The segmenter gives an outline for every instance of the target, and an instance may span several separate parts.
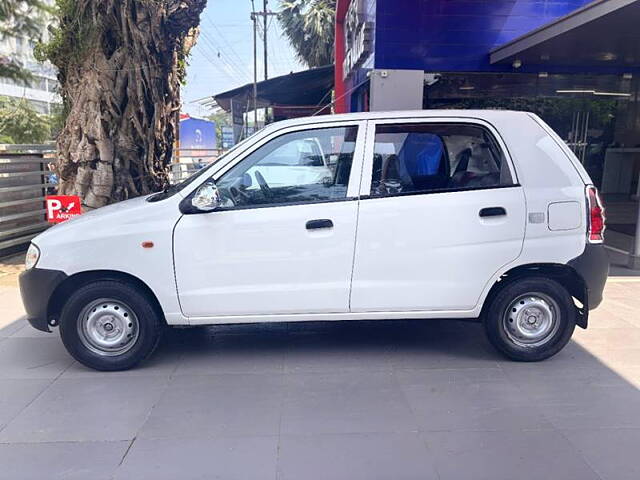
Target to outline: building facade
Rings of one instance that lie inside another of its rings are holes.
[[[62,103],[57,91],[58,86],[55,68],[49,63],[41,63],[36,61],[33,54],[35,43],[26,37],[19,37],[5,36],[0,39],[0,59],[11,61],[20,65],[32,74],[32,80],[27,84],[7,78],[0,77],[0,96],[29,100],[38,112],[51,115],[53,109]],[[46,5],[53,6],[54,0],[43,0]],[[43,32],[44,40],[48,37],[46,28]]]
[[[436,108],[496,108],[534,111],[550,124],[576,153],[604,195],[609,209],[609,241],[614,249],[629,253],[632,262],[640,268],[640,226],[638,208],[640,193],[640,52],[640,0],[338,0],[336,16],[335,71],[335,108],[336,112]]]

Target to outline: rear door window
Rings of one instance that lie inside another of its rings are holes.
[[[503,153],[492,134],[485,128],[477,125],[457,123],[418,123],[420,124],[380,125],[376,126],[371,192],[371,196],[383,196],[414,193],[426,193],[440,191],[504,187],[515,185]]]

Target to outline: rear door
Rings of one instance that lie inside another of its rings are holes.
[[[351,311],[469,311],[476,306],[483,290],[498,270],[518,257],[522,249],[525,226],[525,197],[503,143],[490,125],[477,119],[445,119],[385,120],[368,122],[367,143],[363,173],[351,297]]]

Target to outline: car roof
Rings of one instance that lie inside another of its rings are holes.
[[[395,111],[365,112],[325,115],[321,115],[285,120],[270,124],[267,128],[272,128],[279,129],[284,127],[316,124],[330,122],[393,119],[430,118],[467,118],[482,119],[490,122],[497,119],[506,120],[510,118],[514,120],[531,115],[531,113],[522,111],[502,110],[478,110],[456,109],[434,109],[432,110],[413,110]]]

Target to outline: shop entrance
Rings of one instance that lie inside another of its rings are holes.
[[[619,255],[618,263],[640,268],[639,200],[640,196],[640,105],[638,91],[638,80],[630,76],[592,75],[469,74],[440,74],[436,82],[425,88],[425,108],[479,108],[524,110],[536,113],[555,130],[577,156],[602,194],[606,209],[608,230],[605,240],[611,251]]]

